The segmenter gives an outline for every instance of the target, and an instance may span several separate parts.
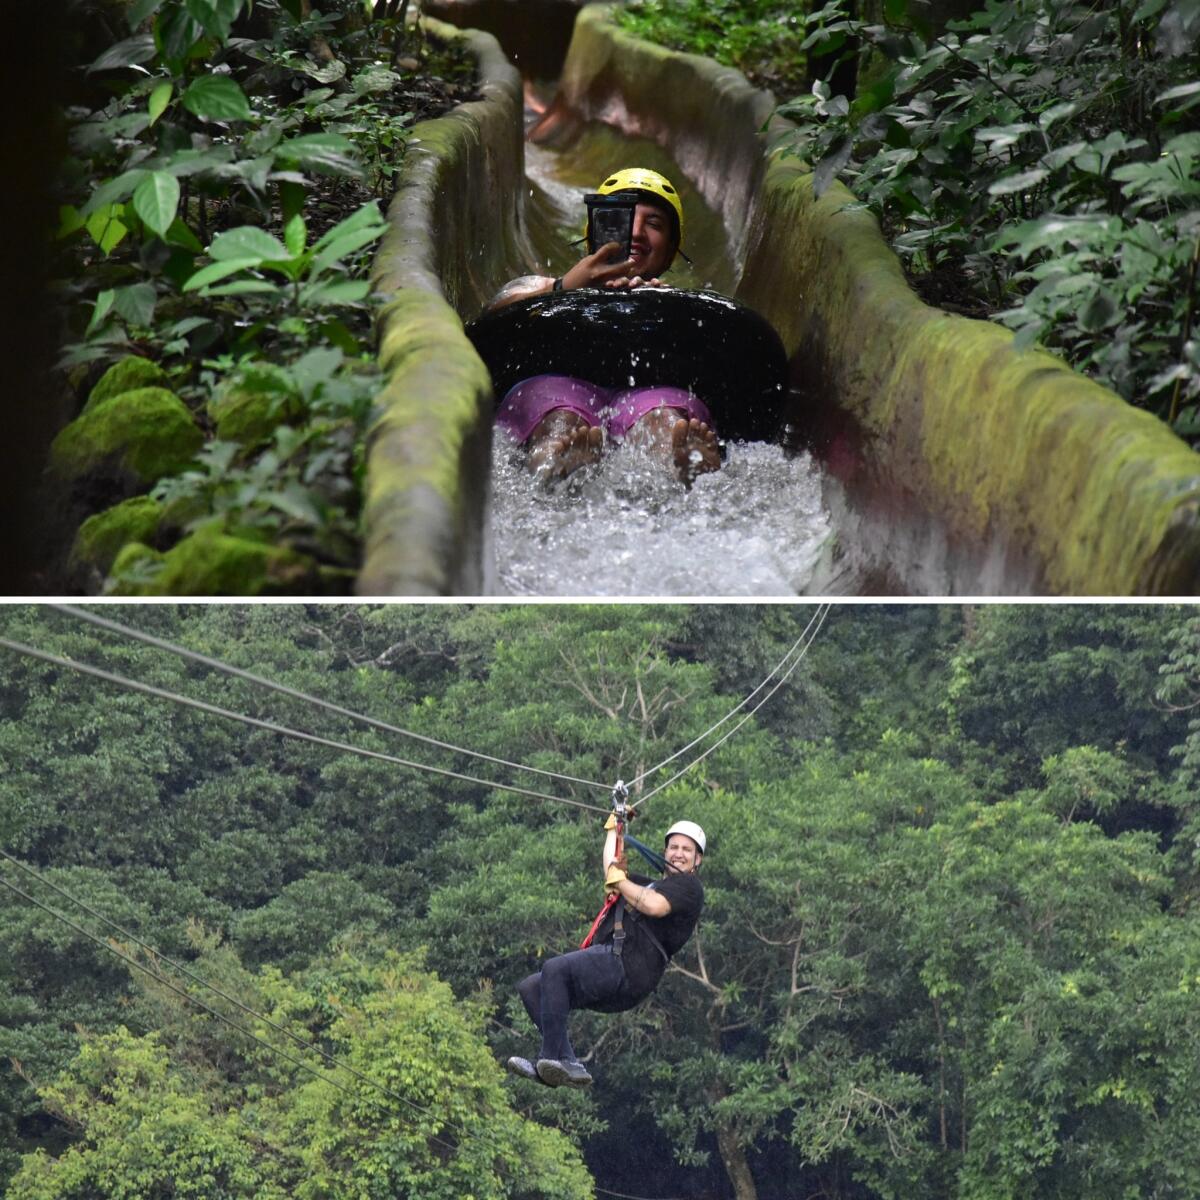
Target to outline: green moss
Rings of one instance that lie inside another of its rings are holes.
[[[139,485],[147,486],[188,466],[202,444],[203,436],[183,402],[169,390],[152,386],[118,394],[100,402],[62,430],[51,446],[51,468],[64,479],[76,479],[114,467],[133,476]]]
[[[151,360],[138,356],[129,356],[116,363],[108,369],[92,389],[82,412],[86,412],[114,396],[137,389],[148,387],[166,387],[169,382],[166,372]]]
[[[162,556],[143,546],[126,546],[113,565],[110,594],[136,596],[163,595],[270,595],[325,591],[329,585],[313,560],[293,550],[223,533],[216,527],[206,527],[188,536]]]
[[[232,389],[216,398],[209,406],[209,416],[214,421],[216,435],[220,440],[235,442],[244,446],[256,446],[268,441],[278,426],[286,423],[298,414],[299,406],[297,402],[277,393],[238,389]]]
[[[915,497],[957,536],[977,545],[1011,546],[1036,565],[1046,591],[1062,594],[1131,594],[1193,587],[1185,553],[1170,563],[1169,538],[1180,544],[1200,496],[1200,459],[1160,422],[1041,350],[1015,351],[1012,333],[992,323],[955,317],[925,305],[909,290],[898,263],[869,214],[847,208],[853,197],[838,184],[814,200],[810,175],[796,162],[774,161],[763,188],[763,236],[744,277],[740,296],[775,323],[790,353],[810,361],[810,373],[837,407],[853,416],[864,433],[868,469],[874,477]]]
[[[88,518],[79,528],[72,552],[73,561],[94,567],[102,572],[107,572],[122,548],[130,542],[144,543],[152,539],[158,527],[162,513],[161,503],[146,496],[138,496],[122,502],[105,511]]]

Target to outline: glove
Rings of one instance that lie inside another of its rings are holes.
[[[618,860],[614,860],[610,865],[607,872],[605,883],[605,892],[615,892],[619,890],[619,884],[627,878],[626,870],[620,865],[618,865]]]
[[[610,813],[604,827],[605,831],[609,831],[617,829],[618,825],[617,818],[615,813]]]

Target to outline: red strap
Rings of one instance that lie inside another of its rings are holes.
[[[593,922],[587,934],[580,945],[581,949],[586,948],[590,945],[598,929],[606,916],[619,897],[619,893],[614,892],[607,895],[603,906]]]
[[[606,895],[604,904],[594,920],[587,934],[580,945],[580,950],[590,946],[597,931],[610,909],[616,902],[620,895],[619,891],[614,891]],[[623,851],[623,824],[618,822],[616,847],[617,857],[620,857]]]

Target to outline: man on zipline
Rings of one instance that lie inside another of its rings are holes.
[[[703,889],[697,874],[706,846],[705,832],[694,821],[679,821],[666,832],[664,875],[659,881],[629,872],[620,850],[616,814],[609,816],[603,859],[607,902],[581,949],[546,960],[541,971],[524,979],[517,987],[527,1011],[543,1037],[536,1065],[525,1058],[512,1056],[507,1065],[514,1074],[552,1086],[588,1086],[593,1078],[575,1056],[568,1037],[568,1017],[574,1008],[613,1013],[633,1008],[655,989],[669,961],[689,940],[703,908]]]

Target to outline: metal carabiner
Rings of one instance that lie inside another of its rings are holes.
[[[613,811],[618,821],[623,824],[628,820],[628,789],[623,781],[618,780],[614,786],[612,796]]]

